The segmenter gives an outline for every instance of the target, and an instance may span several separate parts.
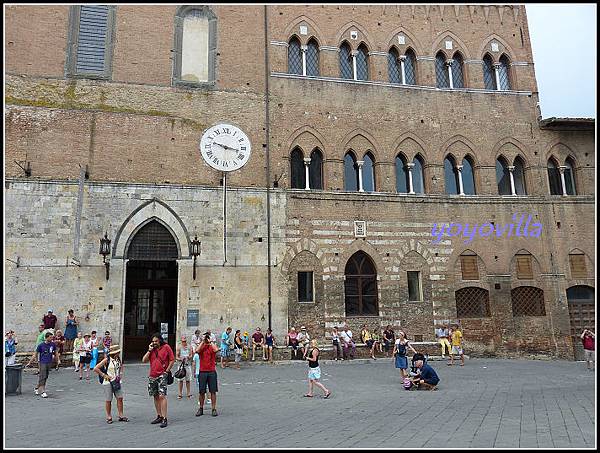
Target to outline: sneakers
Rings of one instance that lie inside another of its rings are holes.
[[[162,423],[160,425],[161,428],[167,427],[168,425],[167,418],[163,418],[162,421]]]
[[[159,415],[158,415],[156,419],[151,422],[151,424],[157,424],[162,422],[163,421],[163,417]]]
[[[195,415],[198,416],[202,416],[203,414],[203,409],[201,406],[196,413]]]
[[[39,392],[37,388],[34,388],[34,391],[35,395],[39,395]]]
[[[218,415],[217,411],[216,409],[212,409],[211,414],[214,417]]]
[[[46,392],[43,392],[41,395],[42,398],[48,398],[48,396]]]

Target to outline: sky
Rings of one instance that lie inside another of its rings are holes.
[[[526,9],[540,100],[540,105],[543,118],[558,117],[596,117],[596,19],[597,9],[596,4],[526,4]]]

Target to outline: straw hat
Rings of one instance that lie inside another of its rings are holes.
[[[108,353],[111,355],[116,354],[121,352],[121,349],[119,345],[111,345]]]

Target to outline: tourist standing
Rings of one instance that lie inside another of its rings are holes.
[[[272,363],[273,361],[273,349],[275,342],[275,338],[273,334],[272,335],[272,330],[269,328],[266,333],[265,338],[265,347],[267,354],[267,360]]]
[[[16,346],[18,343],[15,334],[13,330],[9,330],[5,336],[5,365],[10,366],[15,364],[16,354]]]
[[[80,365],[80,349],[82,344],[84,340],[82,334],[82,332],[77,332],[77,336],[73,342],[73,348],[72,353],[73,355],[74,369],[76,373],[79,371]]]
[[[41,393],[42,398],[47,398],[48,396],[45,390],[46,384],[53,361],[57,353],[56,350],[56,346],[52,340],[54,335],[50,332],[45,333],[45,341],[39,345],[36,349],[38,355],[39,371],[38,383],[34,391],[36,396]]]
[[[235,333],[234,340],[234,349],[235,363],[236,369],[240,370],[240,364],[243,352],[244,345],[243,341],[241,337],[241,332],[238,328]]]
[[[324,385],[319,382],[321,376],[321,372],[320,367],[318,362],[318,358],[320,353],[317,342],[314,338],[310,343],[310,351],[307,355],[308,365],[308,378],[309,384],[308,393],[303,396],[308,397],[313,397],[313,385],[315,385],[321,389],[324,393],[324,398],[327,399],[331,395],[331,391],[327,389]]]
[[[339,360],[342,356],[341,352],[340,339],[339,331],[337,326],[334,326],[332,332],[332,341],[333,347],[335,351],[336,356],[334,360]]]
[[[223,332],[221,336],[220,353],[220,364],[222,369],[228,366],[229,348],[230,350],[231,339],[230,334],[231,336],[232,329],[231,327],[227,327],[226,331]]]
[[[438,341],[441,346],[441,354],[442,358],[445,358],[445,352],[451,353],[451,347],[449,341],[448,342],[449,333],[448,329],[446,325],[442,325],[437,329],[435,331],[436,337]]]
[[[352,331],[345,324],[340,336],[343,342],[343,360],[354,359],[356,348],[355,344],[352,338]]]
[[[204,399],[207,385],[209,390],[211,403],[211,416],[217,416],[217,407],[216,394],[218,391],[218,386],[216,368],[216,354],[218,350],[217,346],[211,343],[208,331],[202,343],[199,347],[197,351],[200,357],[199,388],[199,408],[195,415],[199,416],[203,415],[203,409]]]
[[[68,314],[65,321],[65,330],[64,334],[65,338],[65,350],[70,352],[73,348],[74,341],[77,336],[77,321],[73,309],[69,309]]]
[[[263,361],[265,358],[264,335],[262,333],[260,327],[257,327],[254,334],[252,336],[252,359],[250,360],[254,361],[255,359],[255,351],[257,347],[261,347],[263,354]]]
[[[286,337],[287,343],[288,346],[292,348],[292,359],[297,359],[298,351],[298,340],[297,338],[298,334],[295,328],[295,327],[292,326],[288,333]]]
[[[101,345],[101,339],[97,337],[97,333],[94,329],[91,333],[90,341],[92,342],[92,352],[91,350],[92,357],[91,359],[90,366],[92,369],[95,368],[96,362],[97,364],[98,354],[98,347],[100,343]]]
[[[113,423],[112,414],[112,403],[113,395],[116,399],[117,403],[118,420],[121,422],[129,422],[128,418],[124,416],[123,403],[123,391],[121,382],[123,369],[122,363],[120,359],[121,348],[117,345],[111,345],[104,357],[96,366],[93,371],[103,378],[101,382],[105,395],[105,401],[106,421],[109,425]]]
[[[410,344],[403,331],[399,331],[398,337],[395,341],[393,352],[395,359],[395,368],[400,369],[400,374],[403,382],[408,376],[407,370],[408,368],[407,352],[407,348],[409,348],[415,353],[416,353],[415,349]]]
[[[92,358],[92,352],[93,344],[91,338],[89,334],[85,334],[83,340],[80,345],[79,351],[80,359],[80,373],[79,380],[82,380],[83,376],[83,372],[87,366],[86,375],[86,380],[90,380],[90,366]]]
[[[42,323],[38,326],[38,334],[37,336],[33,354],[32,355],[26,366],[27,367],[31,366],[33,362],[37,360],[38,355],[36,351],[37,350],[37,346],[45,341],[45,335],[47,332],[46,328],[45,330],[45,325],[46,324]]]
[[[148,388],[149,396],[153,397],[155,408],[158,416],[150,424],[160,424],[161,429],[168,426],[167,417],[167,385],[168,374],[176,361],[172,350],[159,333],[155,333],[152,338],[152,341],[142,359],[142,363],[150,362],[150,369],[148,381]]]
[[[450,357],[451,361],[448,365],[452,367],[454,359],[454,354],[459,354],[461,362],[461,366],[464,366],[464,353],[463,349],[461,345],[463,337],[463,335],[461,331],[460,326],[456,325],[451,334],[452,346]]]
[[[48,311],[46,315],[44,315],[43,319],[44,329],[55,329],[57,318],[53,313],[53,309],[48,309]]]
[[[582,341],[583,345],[587,369],[593,371],[595,367],[595,334],[586,327],[583,331],[580,337]]]
[[[61,363],[61,357],[63,353],[65,341],[65,337],[63,335],[61,330],[57,329],[55,334],[53,338],[53,342],[55,343],[57,351],[56,358],[57,356],[56,370],[58,370]]]
[[[389,352],[393,349],[393,345],[395,344],[395,333],[392,328],[391,325],[387,325],[385,330],[382,333],[384,344],[384,349],[387,355],[389,356]]]
[[[185,370],[185,376],[182,378],[178,378],[178,383],[179,391],[177,399],[182,399],[183,383],[185,381],[187,393],[186,392],[187,399],[192,397],[190,385],[192,374],[191,366],[192,352],[191,348],[187,345],[187,339],[184,334],[181,338],[181,343],[176,348],[176,358],[180,363],[180,367],[183,367]]]

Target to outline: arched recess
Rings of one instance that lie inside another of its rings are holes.
[[[310,126],[302,126],[290,134],[288,141],[288,149],[290,150],[297,146],[305,150],[311,150],[316,147],[320,149],[323,155],[323,158],[326,159],[327,152],[326,141],[324,137],[315,129]]]
[[[334,45],[339,47],[340,44],[345,40],[350,46],[353,51],[357,49],[361,42],[364,42],[368,49],[372,50],[376,48],[371,44],[374,42],[370,37],[369,33],[367,33],[365,28],[354,21],[351,21],[339,28],[341,31],[337,33],[334,39]],[[350,32],[353,28],[360,33],[357,40],[350,39]]]
[[[493,58],[494,62],[498,62],[499,57],[504,53],[513,61],[516,55],[511,46],[507,44],[507,42],[496,34],[492,34],[485,39],[482,44],[478,50],[477,55],[482,56],[487,52]],[[490,45],[489,45],[491,41],[496,41],[501,44],[498,52],[492,52]]]
[[[281,263],[281,272],[285,277],[288,273],[290,264],[295,257],[303,251],[307,251],[316,256],[319,261],[322,262],[324,255],[323,251],[320,248],[315,242],[309,239],[302,239],[290,246],[287,250]]]
[[[438,158],[436,160],[440,163],[448,153],[453,153],[456,159],[459,164],[468,153],[472,156],[476,155],[477,146],[464,136],[457,134],[446,140],[439,150]],[[478,167],[480,163],[476,160],[474,160],[474,166]]]
[[[594,329],[595,319],[595,288],[588,285],[575,285],[567,288],[566,293],[569,311],[571,337],[573,345],[574,360],[585,360],[584,352],[582,342],[580,337],[584,328]]]
[[[375,155],[377,157],[381,149],[374,137],[366,131],[360,128],[356,128],[345,135],[345,137],[339,142],[343,145],[339,150],[338,156],[344,156],[348,149],[353,148],[357,153],[357,158],[360,159],[365,152],[370,149]]]
[[[385,269],[385,265],[379,253],[375,247],[366,240],[356,239],[343,250],[338,259],[339,266],[338,267],[339,276],[343,279],[344,271],[344,267],[351,256],[358,251],[362,251],[370,256],[374,263],[377,271],[377,275],[380,276],[384,275]]]
[[[311,37],[314,37],[321,46],[322,44],[322,37],[324,36],[319,28],[314,21],[305,15],[301,15],[292,20],[285,29],[283,35],[287,41],[292,34],[298,34],[302,45],[306,45]],[[299,28],[302,25],[308,25],[308,31],[307,35],[300,35]]]
[[[509,272],[513,279],[511,285],[513,287],[524,285],[519,280],[539,280],[543,272],[542,265],[535,255],[528,250],[523,248],[515,251],[510,260],[509,267]],[[519,267],[521,264],[517,261],[524,257],[528,257],[531,261],[531,271],[532,277],[531,279],[523,278],[518,278]],[[541,287],[543,282],[538,282]]]
[[[391,148],[393,151],[393,156],[395,156],[401,151],[406,157],[408,161],[412,161],[416,154],[420,154],[427,163],[429,161],[429,157],[426,151],[427,147],[424,141],[413,132],[406,132],[399,136],[394,142]]]
[[[394,46],[402,53],[409,47],[413,49],[417,56],[422,56],[424,53],[424,48],[411,32],[407,31],[404,27],[400,26],[393,30],[390,35],[391,35],[386,47],[389,49],[390,47]],[[402,34],[409,39],[405,39],[405,44],[400,44],[399,45],[397,35]]]
[[[446,30],[438,34],[436,38],[434,39],[433,44],[430,50],[430,55],[435,55],[438,50],[442,50],[446,53],[452,55],[458,50],[460,51],[462,55],[465,60],[470,60],[471,58],[468,48],[462,40],[456,35],[450,31]],[[447,38],[451,38],[453,42],[453,47],[451,50],[445,50],[444,40]],[[458,42],[458,46],[454,44]]]
[[[112,257],[116,259],[124,258],[127,245],[136,232],[147,223],[152,220],[157,220],[168,229],[176,240],[179,253],[179,258],[190,258],[190,236],[180,217],[165,203],[155,198],[146,202],[132,212],[122,224],[117,232],[114,242]]]
[[[548,147],[546,154],[546,162],[550,157],[555,156],[557,160],[559,165],[563,165],[567,157],[571,156],[577,167],[577,153],[569,146],[561,141],[557,141]]]

